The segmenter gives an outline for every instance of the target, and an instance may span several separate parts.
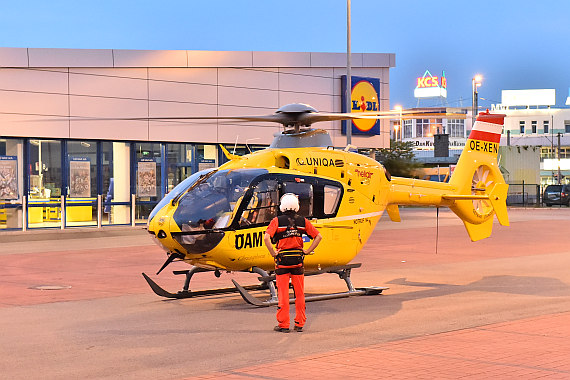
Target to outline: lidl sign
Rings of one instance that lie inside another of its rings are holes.
[[[417,85],[414,91],[414,97],[419,98],[442,97],[447,97],[447,80],[445,76],[445,72],[442,72],[441,77],[433,76],[427,69],[422,77],[418,77],[416,80]]]
[[[351,76],[351,110],[347,111],[346,92],[346,76],[341,76],[342,90],[342,112],[368,112],[380,111],[380,103],[379,99],[380,89],[380,82],[379,78],[371,78]],[[358,120],[348,120],[342,121],[342,134],[345,135],[347,126],[350,122],[352,129],[352,134],[359,135],[380,135],[380,121],[377,119],[360,119]]]

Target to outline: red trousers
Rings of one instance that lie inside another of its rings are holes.
[[[289,279],[292,282],[295,295],[295,305],[296,315],[294,320],[296,326],[303,327],[306,321],[305,306],[304,283],[304,275],[294,275],[290,273],[286,273],[284,274],[276,275],[276,283],[278,290],[278,297],[277,320],[280,328],[289,328],[290,321],[289,310]]]

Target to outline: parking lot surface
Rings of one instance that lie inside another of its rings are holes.
[[[183,263],[175,263],[158,276],[154,275],[167,256],[151,241],[144,229],[81,230],[30,234],[0,234],[0,324],[3,328],[0,349],[0,371],[5,379],[76,379],[204,379],[375,378],[405,379],[432,378],[539,378],[570,379],[570,235],[567,227],[570,220],[570,210],[566,208],[541,209],[509,209],[511,227],[495,225],[492,237],[472,244],[461,222],[450,212],[440,211],[437,231],[434,209],[402,209],[402,223],[393,223],[383,217],[365,248],[354,260],[363,264],[352,276],[355,286],[389,286],[382,295],[308,303],[306,332],[285,334],[273,332],[275,308],[251,308],[236,294],[197,299],[167,300],[154,295],[140,274],[145,272],[171,292],[181,288],[183,279],[172,274],[171,269],[186,269]],[[241,273],[223,274],[220,279],[203,272],[193,278],[193,290],[231,285],[231,278],[242,283],[255,282],[255,275]],[[305,287],[308,293],[344,291],[345,285],[336,275],[308,276]]]

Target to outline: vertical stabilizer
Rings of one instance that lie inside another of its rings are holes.
[[[479,114],[449,183],[456,189],[458,195],[471,196],[475,199],[457,200],[450,207],[464,222],[473,241],[490,236],[492,225],[492,217],[496,214],[500,223],[504,225],[509,225],[506,204],[506,199],[508,188],[499,169],[497,158],[499,146],[505,115],[501,114],[492,114],[487,111]]]

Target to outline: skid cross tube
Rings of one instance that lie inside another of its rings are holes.
[[[270,277],[267,272],[262,269],[258,267],[252,267],[251,270],[252,272],[260,274],[259,280],[269,288],[270,294],[270,300],[276,302],[278,299],[275,282],[275,276],[273,276],[273,280],[269,280],[265,281],[261,279]],[[234,285],[238,282],[233,281]],[[236,290],[240,291],[239,290],[236,285]]]
[[[344,280],[349,291],[344,292],[306,296],[304,301],[309,302],[341,298],[345,298],[353,296],[366,295],[374,295],[382,293],[382,291],[388,289],[387,287],[374,287],[354,288],[350,278],[351,270],[361,266],[361,263],[351,264],[345,266],[333,267],[306,273],[306,275],[315,275],[325,273],[334,273]],[[274,306],[278,304],[278,298],[271,292],[271,298],[266,300],[262,300],[252,295],[246,288],[242,286],[236,281],[232,279],[234,285],[244,300],[250,304],[259,307],[263,307]],[[275,275],[259,277],[259,280],[266,283],[273,283],[275,280]],[[294,303],[296,298],[290,298],[289,303]],[[261,270],[255,272],[260,273],[265,271]]]
[[[192,276],[196,273],[205,272],[210,271],[210,270],[194,266],[189,270],[179,271],[174,271],[172,272],[176,275],[185,274],[186,276],[185,281],[182,292],[188,292],[189,290],[190,280],[191,282]]]

